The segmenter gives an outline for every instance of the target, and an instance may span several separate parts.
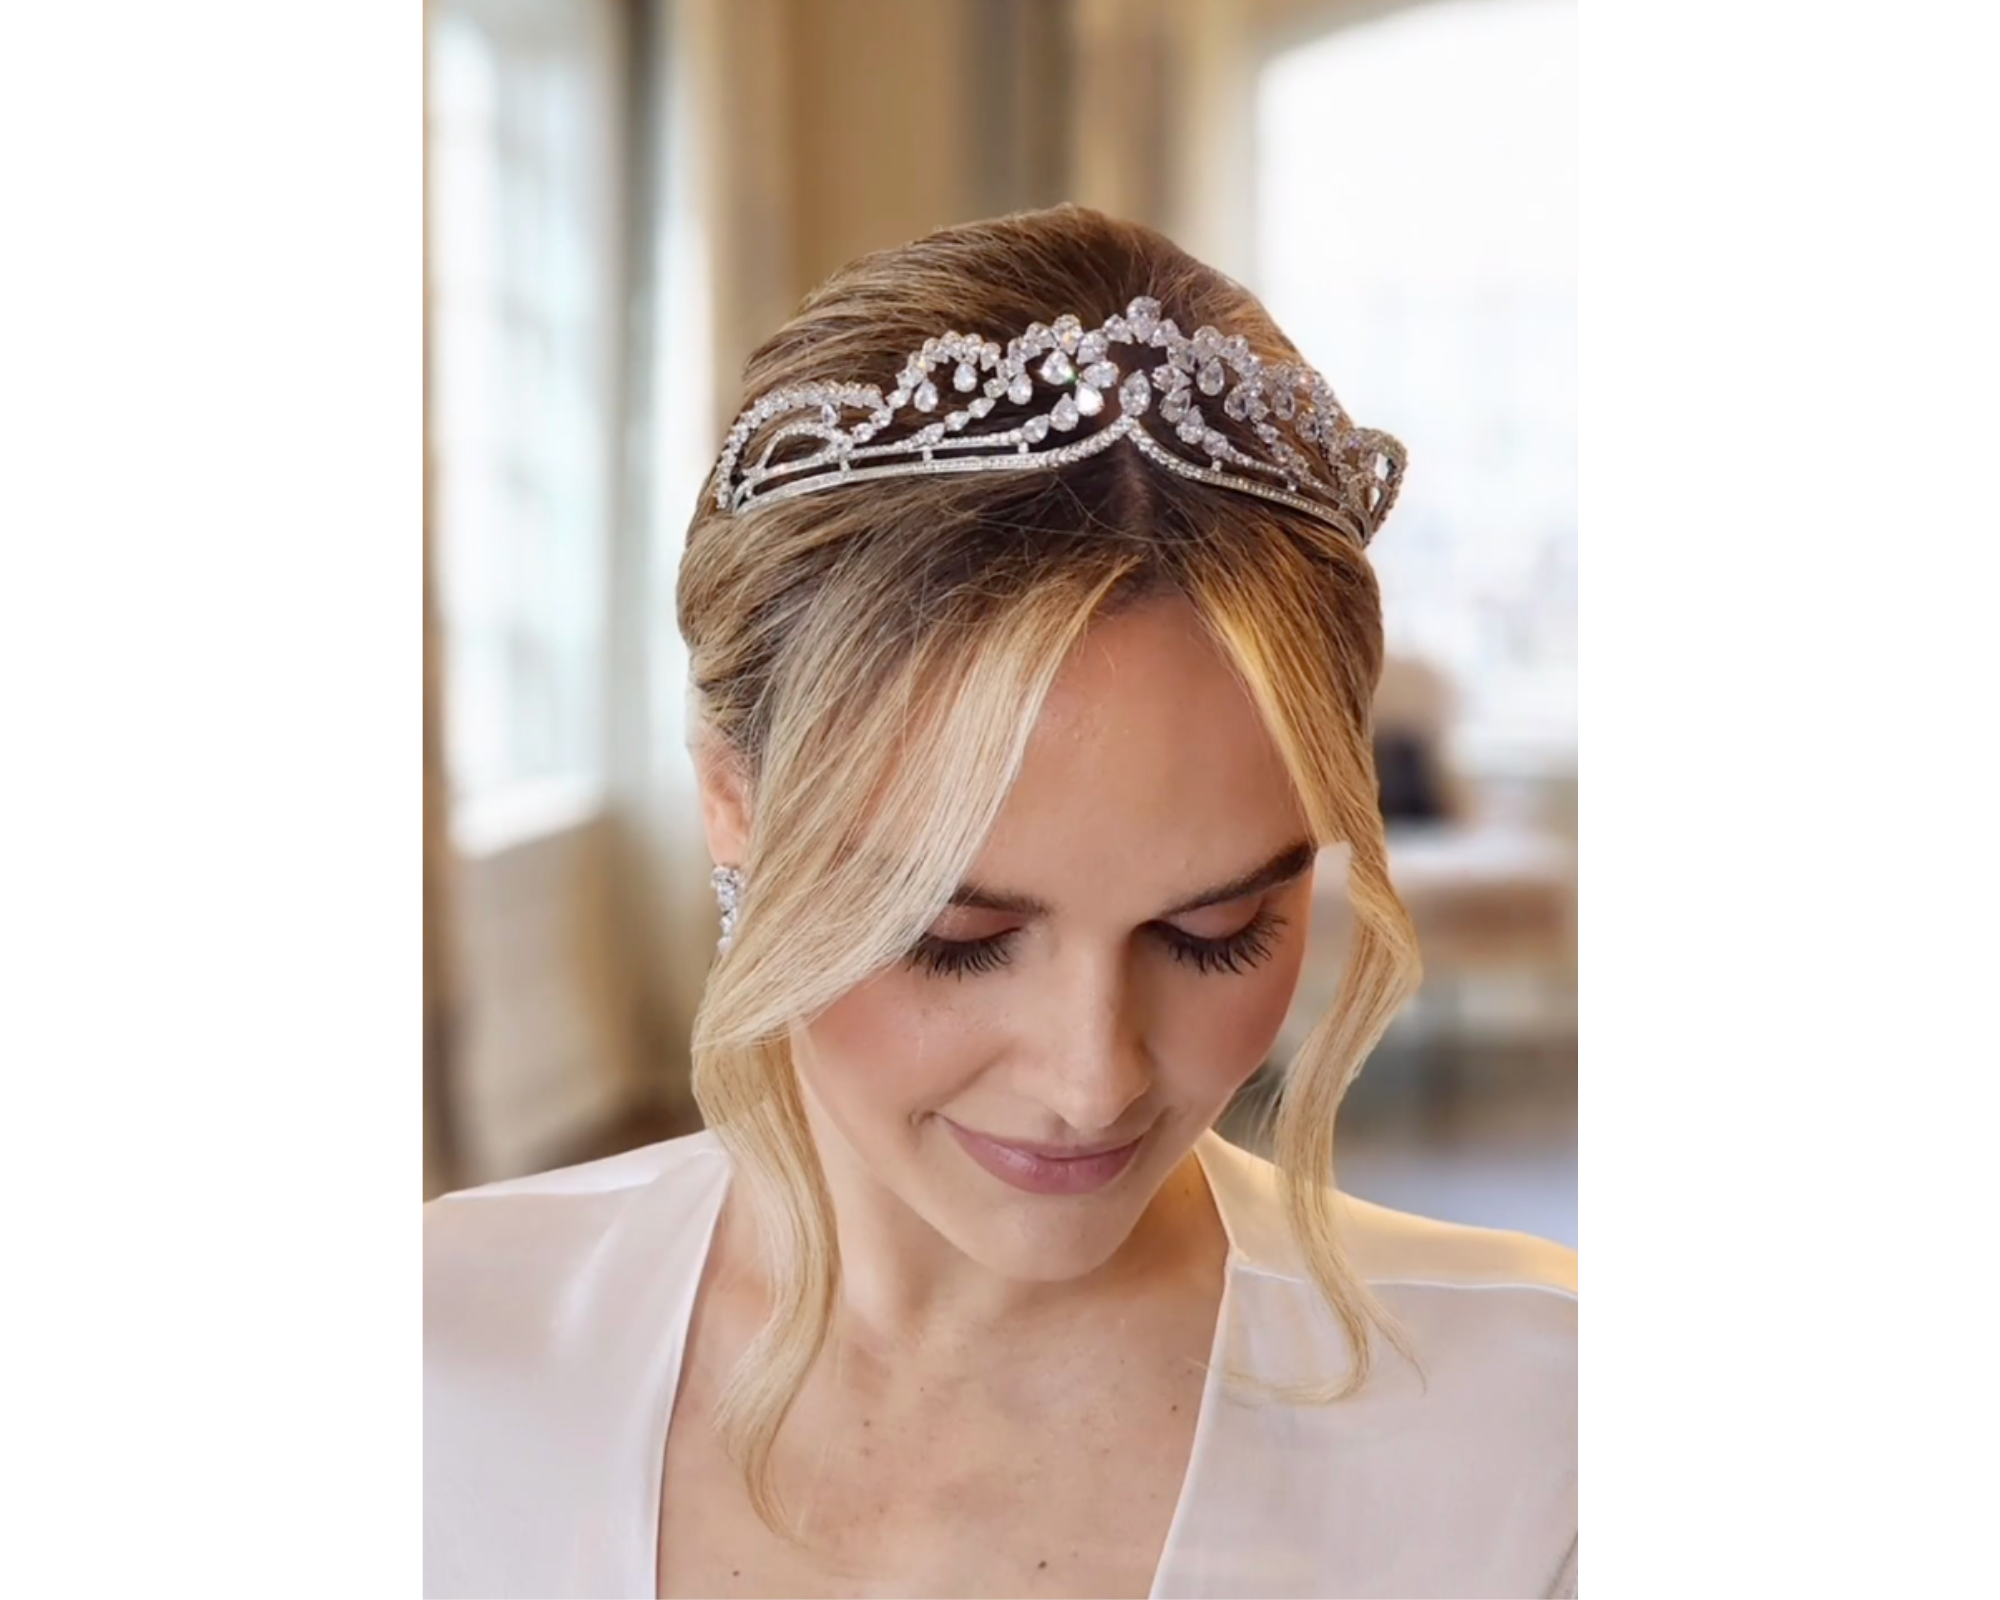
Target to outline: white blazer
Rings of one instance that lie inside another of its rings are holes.
[[[1191,1459],[1151,1592],[1155,1597],[1534,1596],[1574,1593],[1577,1520],[1576,1254],[1542,1239],[1429,1221],[1343,1196],[1340,1203],[1355,1266],[1415,1341],[1423,1377],[1386,1349],[1358,1397],[1319,1408],[1244,1399],[1223,1377],[1232,1369],[1275,1381],[1324,1378],[1346,1368],[1346,1339],[1307,1276],[1280,1209],[1273,1166],[1208,1132],[1196,1146],[1230,1242],[1221,1316]],[[425,1593],[429,1596],[654,1596],[663,1449],[692,1307],[731,1167],[713,1133],[698,1133],[604,1160],[450,1195],[425,1206]]]

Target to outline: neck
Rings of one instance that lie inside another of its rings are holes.
[[[902,1355],[942,1354],[1063,1331],[1107,1314],[1123,1317],[1142,1305],[1218,1295],[1227,1246],[1199,1160],[1190,1152],[1150,1201],[1137,1224],[1109,1259],[1083,1276],[1055,1282],[1024,1281],[1000,1275],[966,1255],[897,1198],[870,1181],[836,1187],[834,1201],[842,1267],[840,1322],[850,1339]]]

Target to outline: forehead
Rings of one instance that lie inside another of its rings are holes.
[[[1024,764],[971,875],[983,887],[1040,895],[1060,912],[1151,917],[1163,906],[1233,877],[1309,832],[1280,757],[1244,685],[1187,600],[1156,599],[1093,625],[1065,663],[1031,736]]]

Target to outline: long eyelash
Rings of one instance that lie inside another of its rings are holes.
[[[1287,924],[1288,919],[1266,907],[1251,923],[1227,939],[1217,940],[1200,939],[1166,926],[1162,926],[1161,933],[1175,959],[1194,964],[1199,972],[1210,973],[1222,970],[1237,973],[1259,965],[1271,956],[1275,932]]]
[[[952,941],[926,936],[909,952],[908,963],[934,976],[962,977],[970,973],[986,972],[1005,965],[1011,958],[1012,931],[983,940],[973,941]]]
[[[1259,965],[1272,955],[1274,936],[1290,919],[1267,908],[1242,930],[1224,940],[1203,940],[1163,925],[1159,931],[1174,959],[1194,965],[1198,971],[1239,973]],[[997,969],[1012,960],[1013,931],[977,941],[949,941],[927,936],[910,952],[907,963],[934,976],[962,977]]]

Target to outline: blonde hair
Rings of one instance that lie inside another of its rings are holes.
[[[1371,703],[1383,661],[1379,589],[1358,540],[1281,506],[1165,473],[1126,447],[1050,472],[896,478],[721,515],[706,488],[690,527],[677,595],[700,740],[731,763],[754,804],[735,941],[712,971],[692,1033],[694,1094],[753,1200],[772,1274],[773,1312],[726,1385],[716,1422],[766,1523],[783,1528],[770,1465],[776,1435],[828,1333],[840,1272],[830,1204],[791,1058],[788,1030],[909,951],[969,871],[1016,775],[1043,702],[1069,651],[1093,621],[1160,594],[1187,598],[1251,692],[1320,844],[1346,843],[1354,930],[1339,996],[1292,1061],[1272,1129],[1285,1209],[1313,1279],[1355,1351],[1349,1372],[1291,1397],[1325,1403],[1356,1391],[1370,1370],[1370,1324],[1407,1349],[1345,1259],[1330,1188],[1335,1114],[1347,1087],[1420,974],[1413,930],[1388,878],[1371,743]],[[807,380],[888,381],[924,339],[952,329],[1004,341],[1067,310],[1091,327],[1147,294],[1185,329],[1213,323],[1269,359],[1301,359],[1250,292],[1148,229],[1066,206],[953,228],[858,260],[834,275],[746,363],[744,398]]]

